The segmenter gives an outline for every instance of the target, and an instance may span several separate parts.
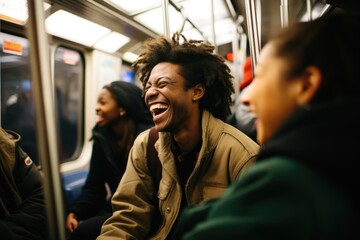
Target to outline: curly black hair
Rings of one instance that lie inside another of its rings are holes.
[[[201,83],[205,85],[205,92],[204,97],[200,100],[199,105],[201,110],[206,109],[216,117],[224,121],[231,113],[230,107],[233,103],[231,96],[234,92],[233,77],[230,72],[230,68],[226,64],[223,57],[214,53],[215,47],[200,40],[187,40],[181,33],[175,32],[171,40],[162,36],[155,39],[148,39],[144,44],[144,49],[137,60],[132,65],[133,68],[143,85],[143,93],[151,72],[154,67],[159,63],[164,62],[169,62],[180,66],[181,75],[186,79],[186,84],[185,88],[187,89]]]

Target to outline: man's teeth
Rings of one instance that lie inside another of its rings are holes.
[[[150,111],[153,111],[157,109],[167,109],[167,105],[166,104],[162,104],[158,103],[160,104],[155,104],[150,106]]]

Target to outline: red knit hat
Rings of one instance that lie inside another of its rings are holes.
[[[252,69],[251,58],[249,57],[247,57],[244,64],[243,73],[243,77],[239,85],[239,91],[240,91],[250,84],[252,82],[253,78],[252,73]]]

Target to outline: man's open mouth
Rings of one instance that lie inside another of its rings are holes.
[[[153,115],[155,116],[167,110],[168,106],[167,104],[159,103],[155,104],[154,104],[150,106],[150,110],[152,114]]]

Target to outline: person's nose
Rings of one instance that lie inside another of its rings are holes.
[[[97,114],[100,110],[100,105],[98,102],[95,107],[95,111]]]
[[[153,98],[157,95],[158,95],[158,90],[156,86],[152,86],[148,88],[145,94],[145,100],[147,101]]]
[[[249,85],[241,91],[240,96],[240,103],[248,107],[249,107],[250,103],[250,94],[252,86],[251,85],[253,84],[251,84]]]

